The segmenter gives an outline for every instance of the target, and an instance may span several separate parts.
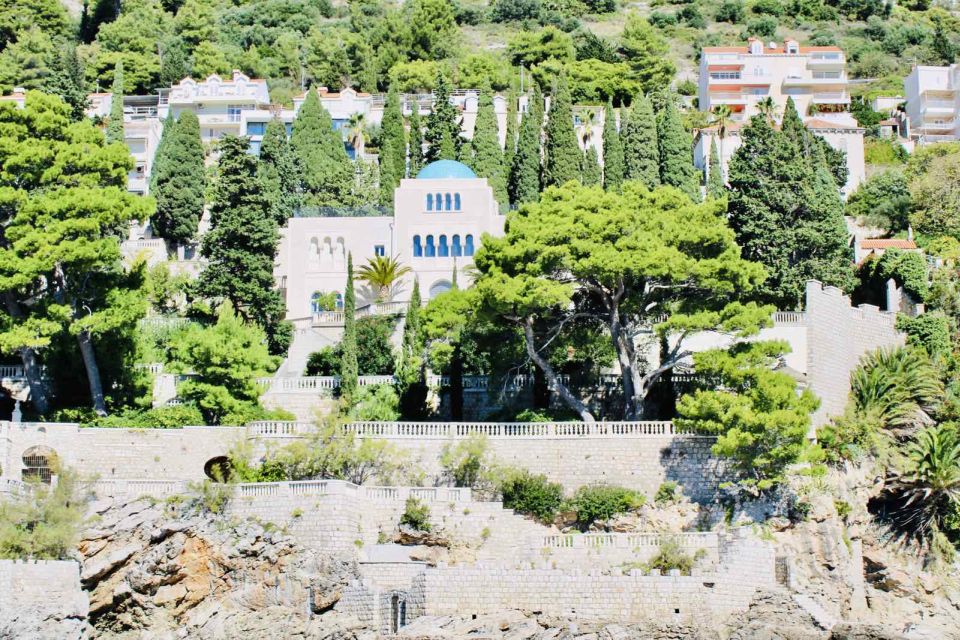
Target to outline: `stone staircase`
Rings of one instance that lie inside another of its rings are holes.
[[[336,346],[338,341],[332,337],[331,332],[311,328],[295,329],[293,339],[287,357],[276,373],[276,377],[294,377],[303,375],[310,354],[323,348]]]

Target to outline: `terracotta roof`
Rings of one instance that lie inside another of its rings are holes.
[[[18,93],[13,93],[6,95],[0,96],[0,100],[16,100],[25,98],[25,93],[16,92]]]
[[[810,129],[839,129],[855,131],[858,127],[827,120],[815,118],[810,118],[803,123]]]
[[[893,238],[895,239],[865,239],[860,241],[860,248],[865,249],[903,249],[908,250],[913,249],[917,249],[915,242],[911,240]]]
[[[728,47],[703,47],[702,51],[705,53],[736,53],[749,54],[749,47],[745,46],[730,46]],[[800,54],[816,52],[836,52],[843,53],[843,50],[835,46],[802,46],[798,48]],[[786,52],[784,45],[771,48],[764,44],[763,51],[764,54],[781,54]]]

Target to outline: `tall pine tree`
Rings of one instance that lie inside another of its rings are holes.
[[[152,193],[157,203],[156,213],[150,218],[153,231],[173,245],[182,244],[195,238],[203,212],[206,184],[204,157],[198,118],[192,111],[183,111],[176,123],[169,116],[163,130],[161,142],[156,153],[152,175]]]
[[[274,220],[282,227],[300,205],[300,196],[299,173],[296,161],[287,138],[285,124],[277,118],[273,118],[266,126],[260,148],[258,169],[265,194],[270,202]]]
[[[239,315],[247,321],[255,321],[266,331],[271,352],[276,354],[284,352],[289,345],[291,334],[289,323],[284,322],[285,308],[279,292],[274,286],[273,268],[279,236],[278,227],[258,174],[256,157],[248,153],[248,139],[225,135],[219,143],[218,178],[213,190],[210,208],[211,228],[203,237],[201,253],[209,261],[197,280],[197,291],[208,298],[230,300]]]
[[[652,106],[648,98],[641,93],[636,99],[629,113],[621,123],[621,138],[624,152],[625,178],[629,180],[638,180],[651,189],[660,184],[660,167],[657,127]]]
[[[316,90],[311,88],[294,121],[290,143],[300,169],[305,200],[311,204],[323,206],[342,206],[351,200],[354,181],[354,167],[346,153],[340,133],[334,131],[331,117],[321,104]]]
[[[88,95],[83,64],[78,56],[76,47],[71,41],[62,46],[53,64],[53,74],[47,83],[46,88],[47,92],[61,96],[70,107],[72,120],[78,121],[84,118],[88,102]]]
[[[581,181],[586,186],[600,186],[602,179],[602,173],[595,147],[590,145],[583,154],[581,164]]]
[[[107,143],[119,142],[124,143],[123,99],[124,97],[124,74],[122,61],[118,61],[115,66],[112,90],[110,114],[106,130],[106,139]]]
[[[460,143],[460,125],[456,107],[450,102],[450,92],[445,75],[441,71],[437,77],[433,108],[427,119],[425,139],[428,145],[426,158],[429,163],[443,158],[451,160],[458,158]]]
[[[503,166],[503,153],[499,143],[498,125],[493,103],[491,96],[486,92],[482,92],[480,96],[476,121],[471,147],[472,153],[468,163],[477,175],[482,178],[486,178],[493,190],[495,198],[501,207],[506,207],[508,203],[507,190],[507,176]]]
[[[667,96],[662,110],[657,114],[656,123],[657,138],[660,161],[660,182],[665,185],[677,187],[695,201],[701,200],[700,173],[693,164],[692,151],[692,138],[683,126],[679,113],[671,96]]]
[[[543,186],[560,185],[579,178],[581,151],[578,144],[574,127],[571,98],[565,73],[560,72],[551,101],[546,125],[545,144],[545,157],[543,175]]]
[[[344,330],[341,342],[341,374],[340,387],[341,397],[345,398],[348,403],[354,398],[358,387],[358,350],[355,311],[356,305],[354,282],[352,253],[348,253],[347,278],[344,296]]]
[[[719,146],[714,140],[711,144],[711,151],[709,159],[707,185],[707,197],[717,199],[722,197],[726,194],[726,190],[720,162],[720,158],[718,150]]]
[[[541,143],[544,102],[539,90],[536,85],[528,103],[528,108],[522,117],[517,149],[511,169],[508,190],[511,203],[517,205],[529,202],[535,202],[539,197],[541,182]]]
[[[516,152],[517,132],[517,99],[511,89],[506,98],[507,102],[505,134],[505,140],[503,152],[503,161],[502,165],[505,173],[505,185],[509,185],[514,156]]]
[[[423,137],[423,132],[421,119],[419,113],[419,105],[414,103],[409,121],[409,152],[408,177],[414,178],[424,164]]]
[[[618,191],[623,183],[625,173],[624,160],[624,152],[619,133],[617,129],[615,113],[613,109],[612,101],[608,100],[604,113],[603,146],[603,184],[606,189]]]
[[[390,160],[393,150],[394,141],[390,138],[384,138],[381,148],[381,153],[379,163],[379,203],[385,207],[392,207],[394,191],[399,182],[399,178],[395,173],[396,167]]]
[[[406,155],[406,138],[401,105],[399,95],[392,84],[387,95],[384,111],[381,123],[381,132],[380,137],[381,145],[379,158],[380,162],[380,184],[384,185],[385,177],[393,181],[389,186],[390,192],[399,185],[400,179],[405,175]],[[385,169],[387,162],[392,166]]]

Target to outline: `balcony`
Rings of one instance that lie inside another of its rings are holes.
[[[837,104],[850,105],[850,95],[845,92],[823,92],[821,93],[814,93],[812,97],[812,102],[819,104]]]
[[[842,74],[830,74],[815,72],[807,76],[789,76],[785,78],[782,83],[784,87],[834,86],[846,86],[848,82],[846,77]]]
[[[240,122],[240,118],[239,114],[224,114],[208,115],[202,114],[198,116],[201,127],[215,125],[223,127],[235,127],[239,128]]]
[[[708,93],[709,105],[746,105],[748,101],[748,97],[740,93]]]
[[[807,61],[807,68],[812,70],[815,69],[819,70],[828,69],[843,69],[846,63],[844,54],[837,52],[830,53],[817,53],[811,54]]]
[[[956,109],[956,101],[951,99],[923,98],[920,105],[921,111],[924,115],[952,115]]]

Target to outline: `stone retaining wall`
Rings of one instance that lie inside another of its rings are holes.
[[[0,608],[21,611],[37,611],[41,618],[44,613],[51,614],[55,613],[62,617],[86,618],[89,608],[89,601],[85,592],[81,589],[78,563],[74,561],[28,561],[0,560]]]

